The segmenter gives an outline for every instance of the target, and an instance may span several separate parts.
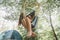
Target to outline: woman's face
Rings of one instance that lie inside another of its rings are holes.
[[[29,15],[28,17],[31,19],[33,18]]]

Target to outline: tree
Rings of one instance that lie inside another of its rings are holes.
[[[56,7],[56,6],[57,5],[59,4],[56,4],[56,1],[57,0],[47,0],[47,2],[46,2],[48,6],[43,6],[46,7],[46,8],[48,11],[50,21],[50,25],[52,29],[55,39],[56,40],[58,40],[57,36],[54,29],[52,22],[51,13],[52,9]],[[58,7],[59,7],[58,5],[57,8]],[[56,5],[54,5],[54,4],[55,4]]]

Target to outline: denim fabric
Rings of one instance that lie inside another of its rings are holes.
[[[22,40],[22,36],[16,30],[9,30],[2,33],[1,35],[3,35],[3,36],[0,37],[1,38],[0,40]],[[4,35],[3,34],[4,34]]]

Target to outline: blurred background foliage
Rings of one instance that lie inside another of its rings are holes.
[[[3,22],[1,22],[2,24],[0,24],[0,25],[3,25],[2,27],[0,27],[0,31],[3,31],[4,30],[5,31],[5,30],[9,30],[9,28],[12,28],[10,27],[12,25],[13,28],[12,29],[16,29],[16,27],[13,26],[17,26],[17,23],[18,23],[18,19],[21,12],[24,12],[26,15],[28,14],[34,10],[36,11],[36,14],[38,16],[39,19],[38,19],[38,22],[35,28],[35,31],[37,33],[37,36],[36,39],[33,40],[60,40],[60,0],[0,0],[0,22],[2,20],[3,17]],[[23,38],[23,40],[25,40],[24,38],[25,38],[26,32],[25,29],[22,27],[22,24],[19,29],[16,30],[19,30],[19,31]],[[5,16],[1,16],[1,15],[4,15],[5,12]],[[1,13],[1,9],[3,13]],[[5,21],[6,23],[4,23]],[[3,30],[1,30],[2,28]],[[5,25],[8,25],[8,26]],[[56,39],[56,38],[58,38]],[[7,23],[7,24],[6,23]],[[8,26],[9,26],[9,27]],[[11,29],[10,29],[11,30]],[[55,33],[55,34],[54,34]],[[56,36],[55,35],[56,35]],[[32,39],[31,40],[32,40]]]

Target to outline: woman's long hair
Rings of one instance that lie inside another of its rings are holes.
[[[24,14],[22,12],[19,17],[19,20],[18,25],[20,25],[22,21]]]

